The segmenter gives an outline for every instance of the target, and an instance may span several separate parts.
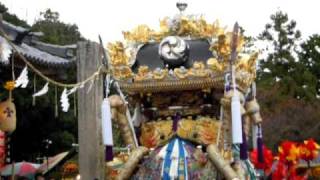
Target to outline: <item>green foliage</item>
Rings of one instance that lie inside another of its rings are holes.
[[[45,34],[40,40],[47,43],[64,45],[76,43],[78,41],[83,39],[80,33],[77,25],[73,24],[67,24],[59,20],[59,13],[57,12],[52,11],[51,9],[48,9],[44,12],[39,13],[42,17],[42,18],[35,22],[35,23],[32,27],[33,32],[34,31],[40,31],[44,33]]]
[[[308,72],[315,76],[314,83],[315,91],[314,93],[319,95],[320,93],[320,46],[320,35],[314,34],[316,35],[313,35],[305,42],[301,44],[301,51],[299,54],[299,58],[302,65],[307,68]]]
[[[294,97],[299,99],[302,98],[309,100],[314,99],[316,90],[314,83],[316,81],[316,77],[311,73],[306,68],[299,60],[297,57],[297,45],[301,35],[300,31],[296,29],[296,22],[292,20],[289,20],[288,15],[278,10],[275,14],[271,15],[271,23],[266,24],[265,29],[259,37],[259,39],[268,43],[271,47],[267,51],[271,51],[266,58],[260,61],[260,70],[258,73],[258,84],[266,88],[273,86],[278,83],[280,85],[279,92],[284,96]],[[266,69],[270,72],[265,72]]]
[[[0,14],[1,12],[3,16],[3,20],[4,20],[15,25],[20,26],[27,28],[31,28],[30,27],[27,23],[26,21],[22,20],[19,19],[16,15],[8,13],[7,11],[8,11],[7,7],[4,6],[6,5],[1,4],[1,1],[0,3]]]
[[[61,152],[70,149],[72,144],[77,142],[77,120],[74,114],[73,104],[74,100],[73,94],[69,96],[70,103],[71,105],[68,113],[61,112],[60,102],[59,99],[63,89],[58,88],[57,99],[55,97],[54,86],[49,85],[49,91],[46,95],[36,98],[36,106],[32,106],[33,82],[30,80],[28,87],[25,89],[15,89],[13,93],[14,101],[17,111],[17,129],[12,135],[11,147],[12,149],[12,159],[16,161],[20,161],[24,160],[29,161],[35,161],[37,157],[42,157],[48,155],[53,155]],[[33,26],[33,30],[40,31],[44,30],[44,36],[41,38],[49,40],[45,42],[55,44],[68,44],[75,43],[82,38],[77,26],[65,24],[59,20],[59,14],[50,10],[46,10],[42,15],[45,19],[37,21],[37,23]],[[11,74],[11,68],[1,66],[0,71],[0,102],[8,97],[7,91],[3,89],[4,82],[12,79]],[[5,13],[4,18],[9,22],[16,25],[21,25],[24,21],[19,20],[16,16]],[[61,73],[66,73],[68,81],[75,81],[75,69],[69,69],[67,72],[59,71]],[[44,139],[49,139],[53,142],[48,152],[44,149]],[[45,81],[38,77],[37,76],[36,86],[38,91],[46,82]],[[59,117],[54,116],[56,102],[59,110]],[[0,12],[8,11],[6,7],[0,4]],[[16,68],[16,77],[21,71],[21,69]],[[32,80],[33,76],[33,73],[29,72],[29,79]],[[28,24],[24,27],[30,27]]]
[[[20,161],[24,160],[29,161],[35,161],[37,157],[42,157],[48,155],[52,155],[71,149],[72,143],[76,143],[77,131],[77,120],[74,116],[73,101],[73,96],[70,96],[70,102],[71,106],[68,113],[61,112],[60,109],[61,109],[59,99],[62,89],[58,89],[58,96],[57,103],[59,110],[59,117],[54,117],[55,105],[56,101],[55,96],[54,86],[49,86],[49,91],[46,95],[36,98],[36,105],[32,107],[32,100],[33,86],[32,80],[26,89],[17,88],[13,92],[13,96],[17,111],[17,128],[11,136],[12,159],[16,161]],[[4,100],[8,97],[8,93],[3,87],[4,82],[11,79],[10,68],[3,68],[2,66],[0,74],[0,92],[2,92],[0,101]],[[48,151],[46,151],[44,141],[45,139],[49,139],[53,142]],[[38,90],[45,84],[45,80],[38,79],[36,84]],[[16,69],[16,75],[20,73],[21,69]],[[29,78],[32,79],[33,75],[30,71],[29,74]]]
[[[264,136],[265,144],[275,150],[278,144],[284,140],[288,140],[301,141],[308,138],[314,138],[320,142],[320,123],[318,123],[320,103],[316,98],[317,90],[319,87],[319,82],[320,74],[318,70],[320,66],[319,62],[320,54],[316,49],[320,46],[320,40],[318,35],[315,35],[301,45],[301,50],[298,51],[299,47],[299,42],[301,34],[296,28],[296,22],[288,19],[288,15],[279,11],[271,16],[271,23],[266,24],[265,29],[258,40],[266,42],[270,45],[268,49],[266,49],[268,53],[266,57],[260,61],[260,69],[258,73],[258,96],[261,106],[261,111],[263,119]]]

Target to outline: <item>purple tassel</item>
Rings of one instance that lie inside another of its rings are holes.
[[[113,146],[106,145],[105,150],[105,160],[106,162],[114,160],[113,159]]]
[[[264,163],[263,149],[263,145],[262,134],[261,125],[258,125],[258,129],[257,140],[257,144],[258,158],[258,162],[263,163]]]
[[[181,118],[181,117],[180,113],[177,113],[174,118],[173,120],[173,124],[172,129],[175,133],[176,132],[178,127],[178,123]]]
[[[231,86],[230,85],[226,85],[225,88],[226,92],[230,91],[231,90]]]
[[[243,160],[247,160],[248,158],[248,145],[247,143],[245,131],[244,130],[242,131],[242,135],[243,141],[240,145],[240,159]],[[244,125],[244,123],[243,121],[242,128],[243,129]]]

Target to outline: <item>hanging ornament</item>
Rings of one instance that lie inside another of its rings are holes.
[[[233,81],[233,95],[231,101],[231,106],[232,124],[232,140],[233,144],[241,144],[243,141],[242,136],[243,136],[242,132],[242,128],[241,111],[241,107],[239,93],[237,89],[236,90],[235,74],[234,72],[232,77]],[[233,69],[232,71],[234,71],[234,66]]]
[[[261,124],[258,124],[257,127],[258,127],[257,130],[257,144],[258,156],[258,160],[260,163],[264,163],[263,147],[263,143],[262,134]]]
[[[43,87],[42,89],[32,95],[34,97],[38,97],[43,95],[47,93],[49,88],[48,85],[50,84],[47,82]]]
[[[0,63],[5,64],[9,64],[9,59],[10,55],[12,52],[12,50],[10,46],[6,40],[4,38],[0,37]]]
[[[4,88],[10,92],[12,92],[15,88],[15,82],[13,81],[7,81],[4,86]]]
[[[14,104],[12,101],[12,91],[14,88],[14,81],[9,81],[5,84],[4,88],[8,90],[9,92],[9,98],[5,101],[0,103],[0,130],[10,133],[14,131],[16,128],[16,109]]]
[[[242,143],[242,133],[241,116],[240,108],[241,108],[239,97],[236,95],[235,94],[232,98],[231,106],[232,114],[232,140],[233,144],[238,144]]]
[[[28,84],[29,80],[28,77],[28,73],[27,66],[25,66],[25,67],[22,71],[19,76],[16,80],[15,83],[15,87],[18,88],[16,87],[26,88]]]
[[[243,128],[242,133],[242,139],[243,141],[240,145],[240,158],[241,160],[245,160],[248,159],[248,148],[246,134]],[[243,122],[243,127],[245,126],[245,122]]]
[[[102,104],[101,108],[102,118],[102,128],[103,142],[106,147],[106,161],[112,161],[113,159],[113,150],[112,152],[113,142],[112,126],[111,117],[111,112],[110,103],[108,98],[104,98]]]
[[[110,102],[108,96],[110,91],[109,87],[111,80],[110,82],[110,77],[109,73],[106,77],[105,82],[105,96],[106,96],[103,100],[101,107],[102,123],[102,132],[103,142],[105,146],[105,161],[112,161],[113,159],[113,142],[112,123],[112,118]]]
[[[0,103],[0,130],[1,130],[5,132],[11,133],[12,132],[16,129],[16,111],[14,103],[9,99],[5,101]]]
[[[70,106],[69,100],[67,92],[68,92],[66,88],[63,90],[61,97],[60,96],[60,100],[62,109],[62,111],[67,112]]]
[[[238,44],[239,26],[237,22],[234,26],[234,28],[232,38],[231,49],[230,66],[232,82],[233,90],[233,94],[231,104],[232,125],[232,140],[233,144],[240,144],[243,142],[242,137],[242,128],[241,111],[241,107],[239,93],[237,89],[236,78],[236,71],[235,66],[234,64],[237,58],[237,48]]]

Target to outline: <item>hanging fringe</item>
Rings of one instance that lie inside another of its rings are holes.
[[[113,160],[113,146],[111,146],[107,145],[105,148],[105,161],[108,162]]]
[[[237,91],[234,91],[234,95],[232,97],[231,107],[232,123],[232,140],[233,144],[240,144],[243,142],[242,137],[242,131],[241,114],[241,108],[240,99]]]
[[[233,144],[240,144],[243,142],[242,137],[242,126],[241,113],[241,109],[240,98],[238,92],[236,88],[235,72],[235,68],[236,67],[232,66],[232,74],[233,94],[231,102],[231,106],[232,124],[232,140]]]
[[[260,125],[256,125],[258,126],[257,141],[258,158],[258,160],[260,163],[264,163],[263,149],[263,145],[262,132],[261,125],[259,124]]]
[[[109,98],[104,98],[104,99],[101,106],[102,125],[102,130],[103,142],[106,147],[106,161],[112,161],[113,157],[112,151],[113,141],[112,125],[111,118],[111,110],[110,103],[108,99]]]
[[[247,160],[248,158],[248,146],[246,136],[246,134],[244,130],[242,130],[242,137],[243,141],[240,145],[240,159],[243,160]],[[245,127],[245,122],[243,121],[242,127]]]

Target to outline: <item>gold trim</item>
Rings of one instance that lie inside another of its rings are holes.
[[[221,75],[214,78],[197,78],[190,80],[185,80],[173,81],[175,80],[167,81],[143,82],[137,82],[131,83],[123,82],[119,82],[120,87],[123,91],[128,92],[135,93],[156,92],[167,91],[186,90],[190,90],[203,89],[212,88],[223,89],[224,87],[224,77],[225,76]]]

